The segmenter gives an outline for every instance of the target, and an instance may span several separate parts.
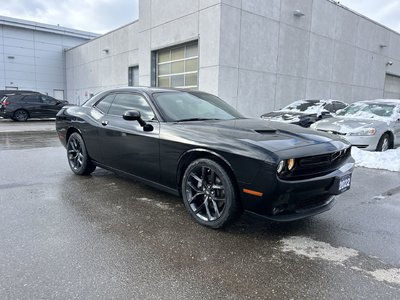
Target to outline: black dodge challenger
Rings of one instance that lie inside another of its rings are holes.
[[[95,96],[80,106],[63,107],[57,115],[56,127],[60,140],[66,148],[69,165],[75,174],[87,175],[93,172],[97,166],[141,180],[148,184],[182,197],[186,208],[195,220],[201,224],[213,228],[219,228],[234,220],[244,210],[273,220],[290,221],[314,215],[330,209],[334,203],[334,197],[350,188],[351,176],[354,166],[350,145],[340,137],[307,129],[292,125],[245,118],[237,111],[215,96],[201,92],[172,90],[153,88],[122,88],[105,91]]]

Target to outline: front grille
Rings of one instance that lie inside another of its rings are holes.
[[[323,130],[317,129],[320,131],[321,131],[337,135],[346,135],[346,133],[344,133],[336,131]]]
[[[321,155],[299,158],[297,158],[295,166],[292,171],[286,171],[279,175],[280,178],[287,180],[298,180],[305,179],[322,176],[328,174],[339,167],[341,164],[351,156],[351,147],[345,149],[331,153]]]

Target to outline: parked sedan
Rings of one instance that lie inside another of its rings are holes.
[[[349,143],[341,138],[292,125],[245,118],[237,111],[215,96],[204,93],[151,88],[124,88],[105,91],[95,96],[81,106],[65,107],[57,114],[56,127],[61,143],[67,148],[67,158],[72,172],[78,175],[87,175],[93,172],[97,166],[141,180],[146,183],[182,197],[186,208],[193,218],[201,224],[213,228],[219,228],[234,220],[243,209],[274,220],[287,221],[308,217],[330,209],[334,203],[334,196],[349,189],[354,162],[351,156]]]
[[[279,110],[264,114],[261,118],[272,121],[275,121],[299,125],[303,127],[308,127],[315,122],[326,118],[330,118],[337,110],[342,109],[348,105],[343,102],[336,100],[298,100],[283,108]]]
[[[330,132],[334,134],[339,135],[348,140],[352,145],[362,149],[374,151],[385,151],[400,145],[400,100],[381,99],[383,100],[374,100],[362,101],[354,103],[342,110],[337,112],[336,117],[315,123],[311,127],[320,131]]]
[[[1,100],[0,105],[0,116],[17,121],[25,121],[30,118],[55,118],[56,115],[63,106],[68,104],[68,101],[58,100],[49,96],[38,93],[18,94],[20,93],[6,96]]]

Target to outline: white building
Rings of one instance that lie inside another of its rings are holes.
[[[387,97],[400,98],[400,34],[387,28],[332,1],[326,0],[175,0],[140,0],[139,20],[67,51],[66,55],[67,89],[68,100],[80,103],[91,94],[107,88],[130,85],[188,87],[210,92],[218,95],[249,116],[258,116],[300,98],[331,98],[352,102],[357,100]]]
[[[32,90],[42,92],[60,99],[65,99],[64,91],[66,91],[65,50],[74,46],[81,44],[94,37],[98,36],[97,34],[56,26],[49,25],[17,19],[0,16],[0,90],[6,89],[11,90]]]

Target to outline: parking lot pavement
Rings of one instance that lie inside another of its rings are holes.
[[[220,298],[243,299],[400,299],[400,188],[399,173],[395,173],[359,168],[354,172],[352,189],[338,198],[336,206],[330,211],[309,219],[288,223],[278,223],[257,219],[245,214],[236,224],[224,230],[211,230],[196,224],[186,212],[180,199],[133,181],[122,178],[99,168],[89,177],[74,176],[69,169],[64,148],[60,146],[54,133],[8,135],[8,143],[3,143],[4,133],[0,137],[0,267],[0,299],[77,298],[189,299],[216,299]],[[33,135],[43,143],[39,144],[26,137]]]
[[[5,132],[39,132],[43,131],[46,132],[51,131],[55,131],[55,119],[30,119],[25,122],[16,122],[12,120],[0,118],[0,133]]]

